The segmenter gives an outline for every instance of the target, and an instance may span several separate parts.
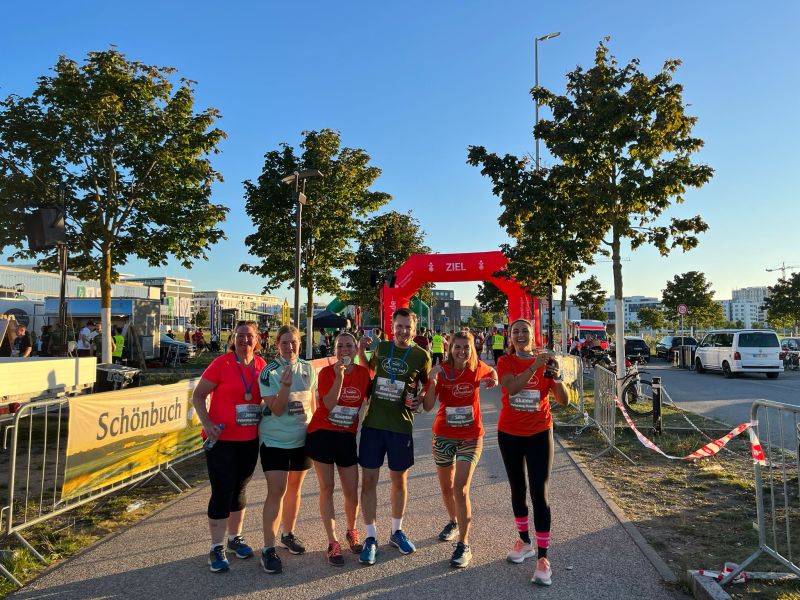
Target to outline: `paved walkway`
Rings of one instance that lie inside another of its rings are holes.
[[[550,552],[554,584],[548,589],[529,584],[535,563],[508,564],[504,556],[516,538],[505,474],[495,439],[500,394],[494,389],[485,394],[483,412],[487,430],[485,450],[472,483],[474,560],[469,568],[460,571],[448,567],[452,546],[435,538],[447,519],[442,503],[430,447],[431,414],[418,417],[415,438],[417,462],[409,476],[409,504],[403,527],[417,546],[417,553],[404,557],[386,544],[389,531],[388,482],[385,472],[379,487],[378,531],[381,550],[375,567],[360,566],[355,555],[346,554],[347,564],[342,568],[328,566],[325,557],[326,544],[317,509],[318,490],[313,471],[307,479],[296,533],[307,543],[308,553],[295,557],[280,551],[285,573],[271,576],[262,571],[257,558],[239,562],[231,556],[232,568],[227,574],[211,574],[205,566],[209,543],[205,513],[209,489],[200,487],[144,521],[106,540],[50,571],[11,597],[21,599],[178,598],[254,598],[281,597],[299,600],[310,598],[510,598],[584,598],[599,599],[686,598],[662,582],[655,569],[563,449],[557,445],[552,483],[553,545]],[[255,547],[261,544],[261,507],[266,491],[259,469],[250,485],[245,534]],[[341,503],[338,499],[337,514],[342,515]],[[342,520],[337,524],[343,538]]]

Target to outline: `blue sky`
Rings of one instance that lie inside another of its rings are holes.
[[[565,74],[577,65],[591,66],[598,41],[610,34],[610,47],[621,63],[639,57],[643,71],[653,75],[668,57],[684,61],[676,77],[684,86],[690,113],[700,117],[695,133],[707,143],[697,158],[717,171],[710,184],[687,195],[687,203],[672,209],[670,216],[702,215],[711,227],[695,251],[663,258],[650,248],[624,252],[624,294],[660,295],[667,279],[689,270],[705,271],[719,298],[729,298],[732,287],[773,284],[778,274],[764,271],[781,263],[800,265],[796,243],[800,204],[794,175],[800,162],[800,134],[797,33],[800,22],[800,4],[786,1],[758,7],[746,2],[480,2],[230,2],[47,2],[8,4],[0,31],[0,95],[28,94],[61,53],[75,59],[114,43],[129,59],[178,68],[180,75],[197,81],[197,107],[216,106],[222,113],[219,125],[228,135],[213,163],[226,180],[214,188],[213,200],[232,208],[224,227],[229,239],[211,248],[210,259],[187,271],[175,265],[155,270],[133,260],[120,270],[138,275],[167,274],[191,278],[196,289],[260,290],[264,282],[237,269],[249,259],[242,239],[253,229],[243,210],[242,180],[258,177],[264,153],[284,141],[296,146],[303,130],[329,127],[340,131],[345,145],[365,149],[384,172],[374,187],[394,196],[388,209],[413,212],[427,233],[427,244],[439,252],[494,250],[507,239],[496,221],[500,211],[487,180],[465,162],[468,145],[482,145],[496,153],[533,154],[533,38],[557,30],[562,36],[540,44],[540,84],[563,93]],[[590,268],[610,293],[613,288],[610,263],[601,262]],[[477,284],[457,284],[457,297],[471,304]],[[274,294],[291,298],[291,293],[279,288]],[[551,160],[542,144],[543,165]]]

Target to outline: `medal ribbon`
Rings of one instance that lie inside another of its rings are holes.
[[[448,376],[444,368],[444,365],[442,365],[441,370],[441,372],[445,379],[450,382],[454,381],[460,377],[463,373],[465,369],[462,369],[457,375],[455,367],[453,367],[453,376]]]
[[[391,385],[395,383],[394,362],[394,353],[395,345],[396,344],[392,343],[390,351],[390,364],[389,373]],[[401,360],[404,364],[410,351],[413,344],[406,349],[406,350]]]
[[[255,360],[253,359],[250,364],[251,380],[248,386],[241,363],[237,354],[234,351],[235,359],[236,357],[237,368],[245,390],[245,400],[248,401],[252,399],[251,390],[254,384],[256,379],[255,372]]]

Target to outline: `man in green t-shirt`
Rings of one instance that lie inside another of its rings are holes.
[[[431,364],[429,354],[412,342],[416,329],[416,315],[407,308],[399,308],[393,313],[392,324],[394,340],[379,343],[369,362],[369,368],[375,375],[366,413],[362,425],[359,447],[359,463],[362,467],[363,479],[361,495],[362,510],[367,532],[359,562],[368,565],[374,564],[377,551],[377,537],[375,527],[377,503],[377,485],[384,457],[388,457],[391,485],[392,528],[389,543],[403,554],[415,552],[415,546],[407,538],[402,529],[402,520],[406,505],[407,489],[407,471],[414,464],[413,441],[413,429],[414,413],[421,402]],[[371,340],[366,335],[359,341],[359,362],[367,365],[366,352]]]

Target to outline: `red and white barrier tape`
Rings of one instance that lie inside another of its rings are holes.
[[[690,570],[689,573],[712,578],[717,581],[721,581],[736,569],[738,565],[730,562],[726,562],[722,571],[698,570]],[[750,579],[750,575],[746,571],[742,571],[734,577],[730,583],[745,583]]]
[[[739,425],[723,437],[713,441],[686,456],[682,457],[668,455],[653,442],[641,433],[630,417],[619,399],[615,398],[616,403],[628,425],[643,445],[669,459],[678,460],[690,460],[708,457],[715,455],[732,439],[747,430],[750,438],[751,455],[756,463],[765,466],[765,458],[764,453],[754,429],[755,422],[743,423]]]

